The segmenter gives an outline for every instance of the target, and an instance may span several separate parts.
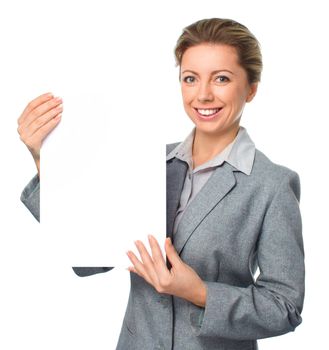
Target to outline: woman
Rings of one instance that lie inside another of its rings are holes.
[[[254,99],[261,74],[262,60],[258,42],[246,27],[232,20],[214,18],[198,21],[185,28],[176,45],[175,54],[180,70],[179,74],[185,111],[195,126],[183,142],[167,145],[167,238],[165,244],[167,263],[154,237],[149,237],[151,256],[141,241],[136,242],[140,256],[127,252],[131,262],[131,290],[117,349],[257,349],[257,339],[280,335],[294,330],[300,323],[304,297],[304,258],[301,217],[299,209],[300,185],[298,174],[289,168],[273,163],[257,148],[240,122],[245,103]],[[50,105],[39,100],[20,118],[21,126],[32,111],[36,111],[29,121],[30,128],[38,119],[45,118],[40,124],[55,123],[49,113]],[[31,182],[23,197],[28,208],[36,186]],[[254,277],[257,266],[260,272],[256,281]]]

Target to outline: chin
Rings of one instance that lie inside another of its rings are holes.
[[[197,120],[193,120],[193,123],[197,128],[210,131],[214,131],[223,129],[223,125],[222,121],[210,122],[205,121],[205,122]]]

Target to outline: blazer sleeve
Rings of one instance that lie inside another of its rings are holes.
[[[40,221],[40,181],[39,176],[40,175],[36,174],[25,187],[22,192],[20,198],[20,199],[32,214],[39,223]]]
[[[36,174],[25,187],[22,192],[20,199],[32,214],[39,223],[40,221],[40,179],[38,174]],[[73,270],[78,276],[83,277],[88,276],[99,273],[103,273],[111,270],[114,267],[73,267]]]
[[[301,314],[303,308],[305,279],[304,253],[302,233],[302,224],[299,206],[300,196],[300,181],[297,173],[291,170],[278,186],[277,190],[266,212],[257,244],[257,255],[260,274],[254,283],[244,288],[216,282],[205,282],[207,289],[206,307],[200,309],[198,328],[194,327],[197,336],[221,337],[239,340],[251,340],[280,335],[294,330],[302,321]]]

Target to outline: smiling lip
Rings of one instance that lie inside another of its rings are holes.
[[[222,107],[217,107],[219,108],[194,108],[198,117],[202,120],[206,120],[207,121],[212,120],[217,117],[222,109]],[[199,110],[204,111],[214,110],[215,112],[211,114],[203,114],[199,112]]]

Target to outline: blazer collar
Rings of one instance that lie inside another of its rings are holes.
[[[236,185],[236,178],[234,172],[241,171],[248,175],[251,173],[254,161],[255,151],[255,145],[247,133],[245,128],[241,128],[230,151],[230,161],[224,161],[214,169],[214,172],[186,209],[180,222],[174,238],[172,236],[174,221],[178,207],[188,167],[188,163],[176,157],[175,154],[180,149],[177,145],[167,156],[167,236],[171,237],[179,255],[187,241],[201,222],[207,215]]]

